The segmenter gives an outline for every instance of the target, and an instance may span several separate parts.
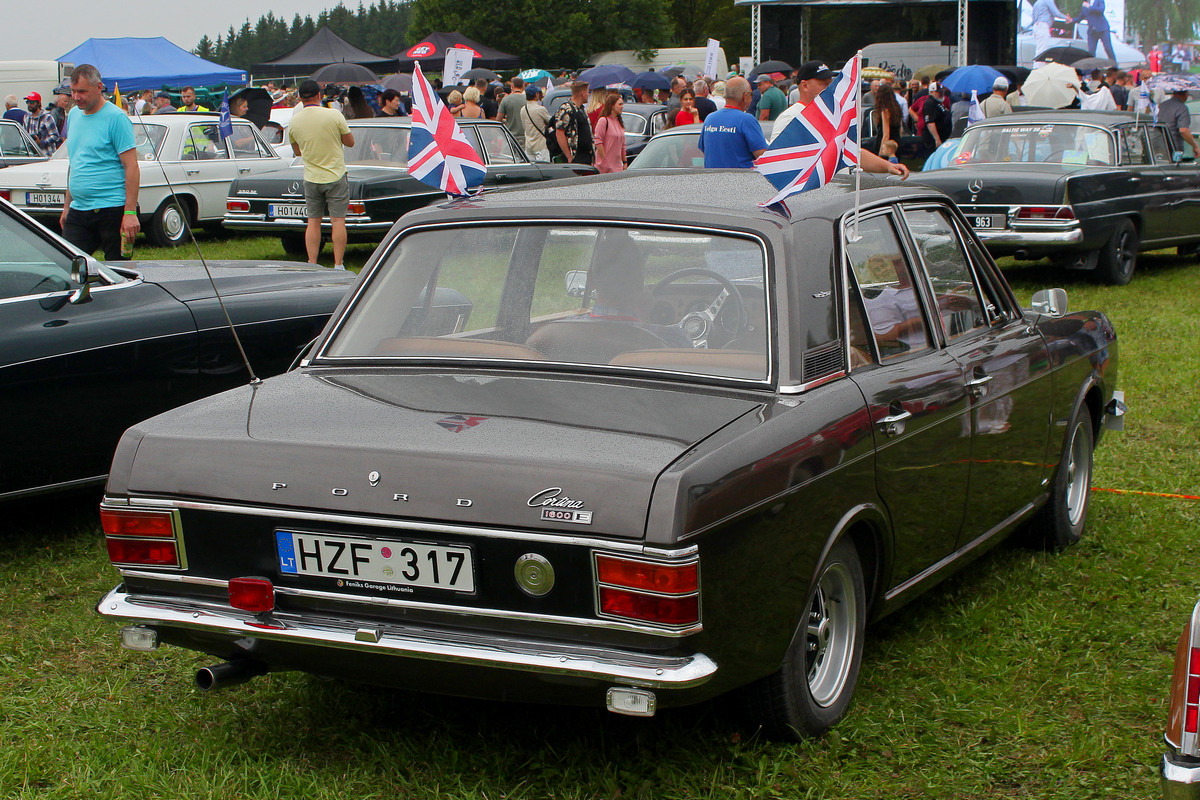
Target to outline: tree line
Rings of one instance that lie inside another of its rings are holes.
[[[355,47],[386,57],[406,49],[433,31],[457,31],[483,44],[519,56],[524,67],[576,67],[591,54],[605,50],[628,49],[648,51],[668,47],[704,45],[708,37],[720,39],[730,59],[749,53],[749,9],[725,0],[556,0],[552,4],[531,0],[381,0],[364,7],[361,1],[353,12],[341,3],[314,18],[295,14],[290,23],[270,12],[252,24],[247,18],[238,30],[232,26],[214,42],[204,35],[193,51],[196,55],[223,65],[243,69],[279,57],[306,42],[323,24]]]

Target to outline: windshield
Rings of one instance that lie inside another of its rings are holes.
[[[1058,163],[1084,165],[1110,165],[1114,164],[1111,137],[1107,130],[1091,126],[1075,124],[1048,123],[1038,124],[989,125],[969,128],[963,136],[963,142],[954,160],[956,164],[979,163]]]
[[[351,126],[351,130],[356,143],[351,147],[344,148],[346,164],[372,166],[406,167],[410,131],[409,127],[371,125]]]
[[[704,167],[704,153],[698,148],[699,129],[685,133],[660,135],[651,139],[630,164],[629,169],[651,169]]]
[[[532,368],[543,362],[632,368],[760,381],[768,378],[767,310],[764,249],[759,241],[710,231],[564,224],[439,228],[404,235],[373,275],[318,359],[454,359],[519,361]]]
[[[133,124],[138,161],[151,161],[155,160],[166,134],[166,127],[162,125],[149,124],[135,118]],[[64,160],[68,158],[68,149],[65,141],[55,152],[52,158]]]

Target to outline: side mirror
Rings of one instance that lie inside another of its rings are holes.
[[[565,278],[566,293],[568,297],[585,298],[587,291],[586,285],[587,281],[587,272],[583,270],[571,270],[566,273]]]
[[[1034,293],[1031,304],[1032,310],[1040,314],[1055,317],[1060,317],[1066,314],[1068,309],[1068,297],[1065,290],[1060,287],[1047,290],[1040,290]]]
[[[79,255],[72,257],[71,279],[79,284],[79,288],[71,292],[67,301],[72,304],[79,304],[90,302],[91,298],[90,293],[88,262],[86,256]]]

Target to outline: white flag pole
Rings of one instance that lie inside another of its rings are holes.
[[[858,148],[857,163],[855,167],[855,205],[853,226],[849,240],[856,243],[860,238],[858,227],[861,190],[862,158],[861,152],[862,132],[861,107],[861,93],[862,81],[860,72],[863,54],[861,49],[856,53],[856,59],[852,73],[856,76],[855,95],[856,134]]]

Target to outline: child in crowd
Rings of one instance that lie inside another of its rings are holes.
[[[897,149],[897,145],[896,141],[888,139],[883,141],[880,145],[879,151],[879,155],[891,163],[898,164],[900,160],[896,157]]]

